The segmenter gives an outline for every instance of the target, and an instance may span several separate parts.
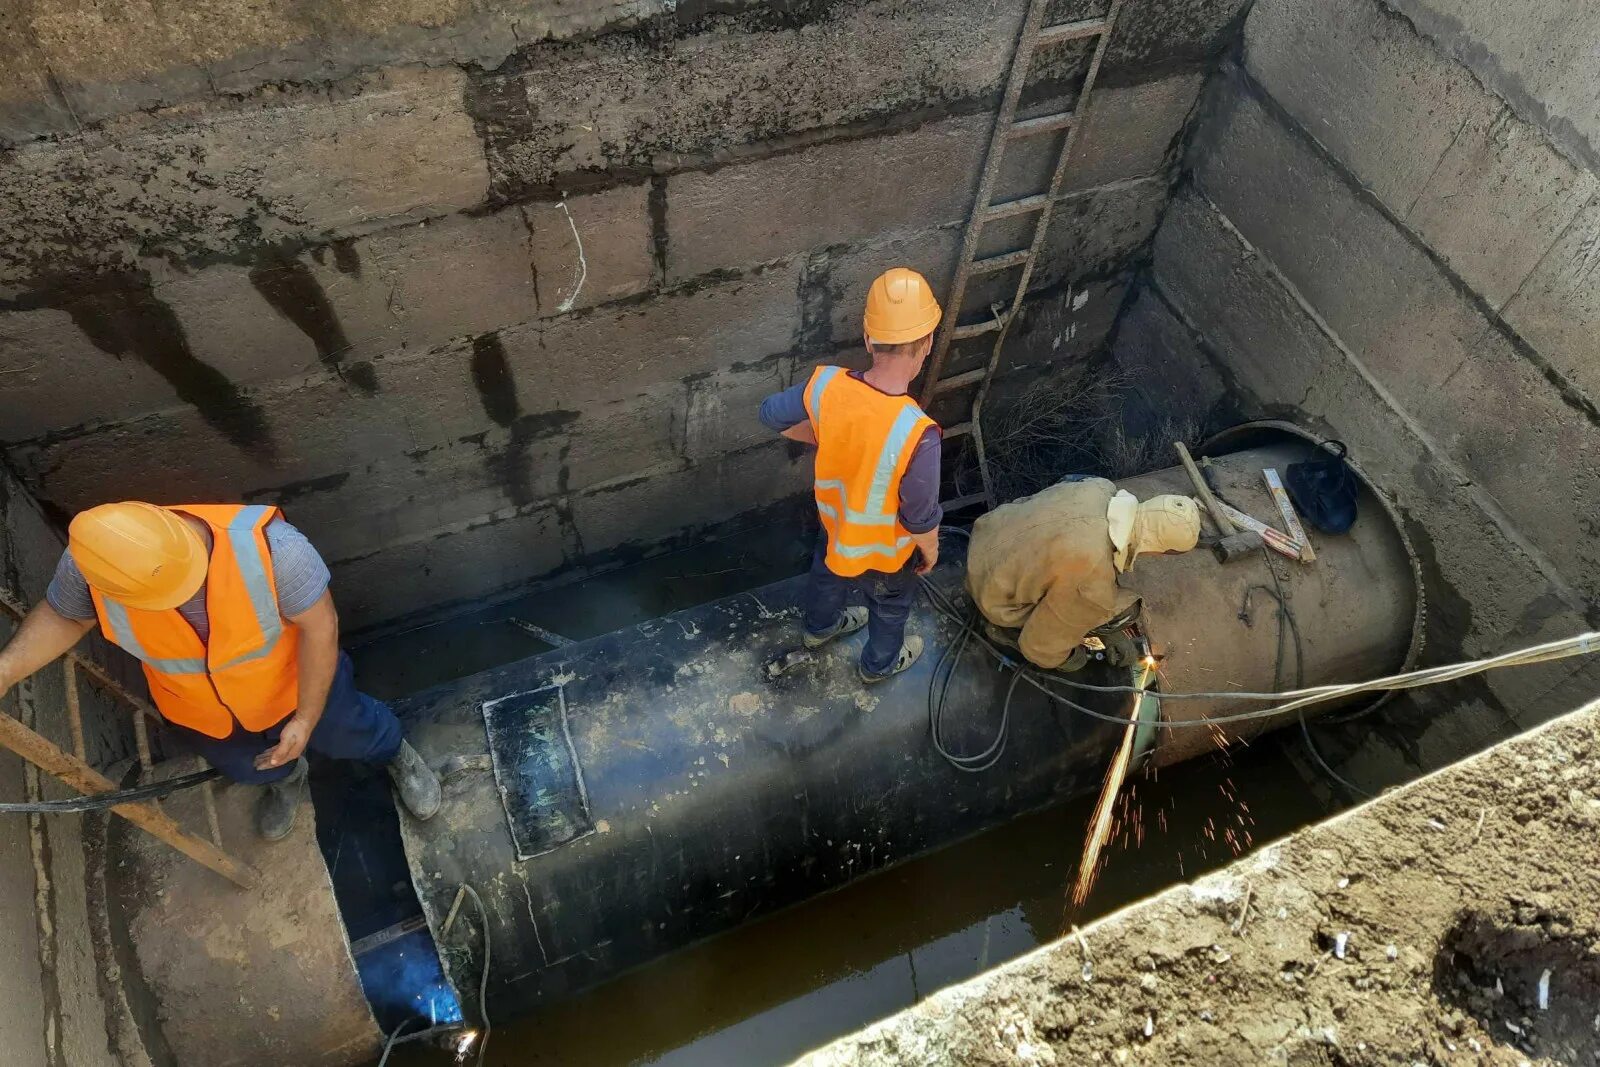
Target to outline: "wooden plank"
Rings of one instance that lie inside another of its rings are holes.
[[[118,787],[83,760],[60,748],[7,714],[0,713],[0,744],[84,795],[115,791]],[[258,876],[256,871],[208,842],[187,832],[169,817],[148,802],[116,805],[111,810],[190,858],[241,886],[248,887],[254,884]]]
[[[1016,121],[1007,132],[1009,138],[1018,139],[1063,129],[1069,126],[1075,121],[1076,111],[1066,111],[1043,115],[1028,119]]]
[[[74,754],[81,760],[86,759],[86,744],[82,719],[80,696],[77,686],[77,674],[74,662],[71,658],[63,658],[63,666],[68,719]]]
[[[200,786],[202,797],[202,802],[212,843],[221,848],[223,844],[222,833],[215,799],[214,782],[207,781]],[[204,760],[199,763],[204,767]]]
[[[1110,28],[1110,20],[1102,18],[1091,18],[1046,26],[1040,29],[1037,40],[1040,48],[1069,40],[1085,38],[1107,32]]]

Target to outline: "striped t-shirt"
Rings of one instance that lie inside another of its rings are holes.
[[[279,612],[283,617],[292,617],[307,611],[329,586],[330,573],[322,557],[298,529],[279,517],[265,527],[265,536],[272,561]],[[69,552],[63,552],[46,593],[46,598],[51,607],[64,618],[85,621],[95,618],[96,614],[87,582]],[[199,591],[177,609],[204,642],[210,635],[205,600],[206,586],[202,585]]]

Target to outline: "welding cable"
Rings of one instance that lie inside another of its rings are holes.
[[[0,814],[42,814],[99,811],[122,805],[160,798],[175,792],[212,781],[221,775],[214,767],[205,770],[129,789],[93,794],[67,799],[25,803],[0,803]]]
[[[1158,720],[1147,725],[1167,729],[1209,726],[1277,717],[1310,705],[1366,692],[1422,687],[1505,667],[1531,665],[1600,651],[1600,633],[1591,632],[1486,658],[1424,669],[1355,683],[1333,684],[1278,693],[1240,692],[1169,693],[1123,685],[1101,686],[1082,682],[1022,664],[978,632],[972,636],[1005,666],[1021,670],[1024,680],[1059,703],[1091,718],[1126,726],[1127,717],[1103,713],[1077,703],[1053,687],[1058,684],[1084,691],[1152,696],[1159,702],[1188,699],[1286,701],[1275,706],[1224,715],[1185,720]],[[965,618],[944,593],[925,578],[922,585],[936,609],[958,626],[965,626]]]
[[[406,1019],[396,1026],[393,1031],[389,1034],[376,1067],[385,1067],[391,1053],[402,1033],[413,1023],[420,1022],[424,1023],[428,1021],[419,1016],[414,1016]]]
[[[1301,632],[1283,587],[1282,580],[1269,550],[1263,547],[1261,551],[1266,567],[1273,580],[1273,587],[1255,586],[1274,600],[1278,607],[1278,646],[1274,669],[1274,688],[1282,688],[1286,636],[1292,636],[1295,659],[1295,681],[1297,689],[1304,687],[1304,646]],[[1328,777],[1352,795],[1370,798],[1377,795],[1356,785],[1337,771],[1324,757],[1315,742],[1305,710],[1301,708],[1296,712],[1304,746],[1311,757]]]
[[[480,1039],[475,1063],[481,1067],[492,1031],[492,1027],[487,1008],[487,988],[490,970],[491,954],[490,929],[485,908],[477,892],[469,883],[463,882],[458,889],[457,898],[450,911],[441,930],[442,934],[447,936],[455,921],[463,894],[471,898],[478,913],[483,941],[484,955],[481,972],[478,1007],[483,1031]]]
[[[949,685],[960,657],[977,629],[977,613],[975,609],[965,621],[958,639],[946,646],[930,678],[928,701],[930,735],[936,751],[957,770],[967,773],[977,773],[993,767],[1002,756],[1007,742],[1012,697],[1021,678],[1020,672],[1014,675],[1002,707],[1001,717],[993,739],[981,752],[965,755],[952,752],[944,740],[943,725]]]

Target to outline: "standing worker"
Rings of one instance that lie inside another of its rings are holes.
[[[141,661],[154,702],[165,720],[206,760],[233,781],[266,786],[255,808],[258,832],[271,841],[288,836],[308,775],[304,752],[385,765],[404,804],[417,818],[428,819],[441,807],[440,780],[402,736],[400,724],[388,706],[356,690],[350,658],[339,648],[339,628],[325,563],[310,542],[272,506],[227,504],[160,507],[138,501],[101,505],[76,515],[69,528],[69,540],[43,601],[32,610],[0,654],[0,694],[70,650],[97,621],[105,637]]]
[[[1046,669],[1076,670],[1087,661],[1084,637],[1126,612],[1134,598],[1118,587],[1117,576],[1131,568],[1138,555],[1188,551],[1197,544],[1200,528],[1199,506],[1187,496],[1159,495],[1142,502],[1103,478],[1080,478],[1059,483],[1029,497],[1012,501],[979,518],[973,526],[967,561],[967,591],[992,627],[1022,631],[1015,643],[1030,662]],[[1131,643],[1121,648],[1117,633],[1106,639],[1116,665],[1131,655]],[[1009,636],[990,633],[1011,644]]]
[[[806,382],[765,398],[758,413],[762,423],[795,441],[816,446],[814,496],[825,537],[814,554],[805,596],[804,643],[811,650],[868,625],[868,638],[857,669],[863,682],[877,682],[908,669],[923,651],[922,638],[904,634],[919,575],[929,572],[938,560],[940,430],[907,393],[930,351],[942,312],[925,277],[909,268],[894,268],[877,277],[869,290],[864,317],[864,341],[872,363],[865,372],[819,365]],[[845,606],[850,590],[860,590],[869,606]]]

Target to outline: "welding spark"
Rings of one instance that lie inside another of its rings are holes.
[[[459,1036],[456,1049],[456,1061],[460,1063],[465,1061],[466,1057],[479,1035],[476,1030],[467,1030]]]
[[[1069,898],[1071,911],[1082,907],[1093,887],[1102,866],[1101,853],[1115,826],[1124,824],[1116,816],[1120,791],[1133,755],[1133,743],[1141,701],[1136,695],[1131,702],[1128,725],[1124,729],[1120,745],[1108,768],[1102,791],[1090,822],[1083,855],[1080,859],[1078,874]],[[1142,690],[1148,682],[1150,673],[1147,667],[1141,674],[1136,687]],[[1128,798],[1122,797],[1124,811]]]

